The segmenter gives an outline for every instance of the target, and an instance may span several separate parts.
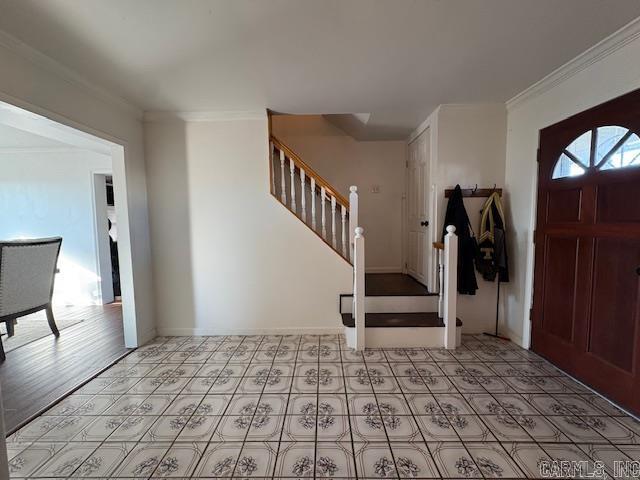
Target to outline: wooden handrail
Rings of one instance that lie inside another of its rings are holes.
[[[349,200],[336,191],[330,184],[311,167],[306,163],[289,147],[284,144],[279,140],[275,136],[271,135],[270,140],[277,149],[284,152],[286,157],[292,159],[295,165],[299,168],[304,169],[306,175],[314,178],[318,187],[323,187],[326,191],[328,195],[335,197],[338,203],[348,208],[350,207]]]
[[[433,242],[433,248],[440,250],[444,250],[445,246],[444,242]]]

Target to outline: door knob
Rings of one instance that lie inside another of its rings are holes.
[[[428,221],[423,221],[419,223],[421,224],[419,225],[426,227],[430,224],[429,223]]]

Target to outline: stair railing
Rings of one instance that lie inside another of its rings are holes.
[[[358,226],[358,199],[357,186],[350,186],[349,202],[350,206],[349,215],[349,231],[350,257],[353,262],[354,256],[354,244],[355,230]]]
[[[353,314],[355,330],[355,343],[352,347],[357,351],[362,351],[365,347],[365,239],[363,234],[364,230],[359,226],[354,229],[354,259],[353,263],[354,271],[353,296]]]
[[[433,246],[437,251],[438,289],[438,317],[443,319],[444,301],[444,250],[445,246],[444,242],[433,242]]]
[[[444,338],[444,347],[447,349],[455,349],[457,342],[457,303],[458,251],[458,238],[453,225],[446,226],[446,234],[444,240],[444,251],[442,256],[444,257],[443,273],[440,278],[444,277],[444,281],[441,285],[443,308],[442,316],[445,327]]]
[[[270,157],[271,193],[284,205],[319,236],[328,245],[347,261],[353,261],[351,225],[357,226],[357,187],[351,187],[350,199],[355,199],[355,205],[353,205],[322,177],[307,164],[290,148],[275,137],[270,136]]]

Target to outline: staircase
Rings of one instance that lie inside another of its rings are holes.
[[[365,345],[370,348],[397,347],[442,347],[444,343],[445,323],[438,313],[439,294],[428,292],[426,288],[408,275],[398,274],[365,274],[364,318],[365,322]],[[346,335],[350,335],[349,329],[355,328],[355,321],[353,315],[353,294],[340,295],[340,311]],[[459,343],[462,323],[458,319],[457,332],[457,343]]]
[[[285,144],[271,134],[270,139],[270,174],[272,195],[346,261],[353,265],[354,276],[353,291],[339,296],[339,309],[348,346],[361,351],[365,345],[370,348],[408,347],[453,348],[460,344],[462,322],[456,318],[457,250],[457,239],[452,226],[447,227],[445,242],[433,244],[439,254],[439,293],[431,293],[422,285],[407,275],[395,274],[382,276],[365,274],[365,242],[363,229],[358,226],[358,200],[357,187],[351,186],[349,199],[344,197]]]

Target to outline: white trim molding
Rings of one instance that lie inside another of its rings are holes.
[[[189,112],[173,111],[148,111],[144,113],[143,120],[145,123],[175,121],[194,122],[206,122],[223,121],[246,120],[262,120],[267,118],[267,114],[266,110],[240,111],[193,111]]]
[[[440,109],[441,105],[437,106],[427,117],[424,121],[419,124],[412,133],[408,136],[407,140],[407,144],[413,142],[420,134],[426,130],[431,127],[434,120],[437,116],[437,114]]]
[[[36,66],[54,74],[105,102],[113,106],[124,109],[133,114],[136,118],[141,119],[143,114],[142,110],[125,99],[112,93],[105,89],[96,85],[73,70],[47,55],[32,47],[10,34],[4,31],[0,30],[0,46],[29,61]]]
[[[305,327],[283,328],[275,328],[235,329],[226,327],[216,328],[167,328],[161,327],[157,329],[158,336],[205,336],[228,335],[303,335],[307,334],[314,335],[321,335],[326,334],[331,335],[343,333],[343,327],[336,327],[332,328],[322,327]]]
[[[25,153],[38,154],[58,154],[62,153],[69,154],[83,152],[88,152],[97,153],[92,150],[73,147],[66,147],[62,146],[58,147],[4,147],[0,146],[0,154],[21,154]]]
[[[512,110],[549,90],[555,86],[565,81],[602,59],[614,53],[640,36],[640,16],[623,27],[563,65],[512,98],[506,102],[507,110]]]

